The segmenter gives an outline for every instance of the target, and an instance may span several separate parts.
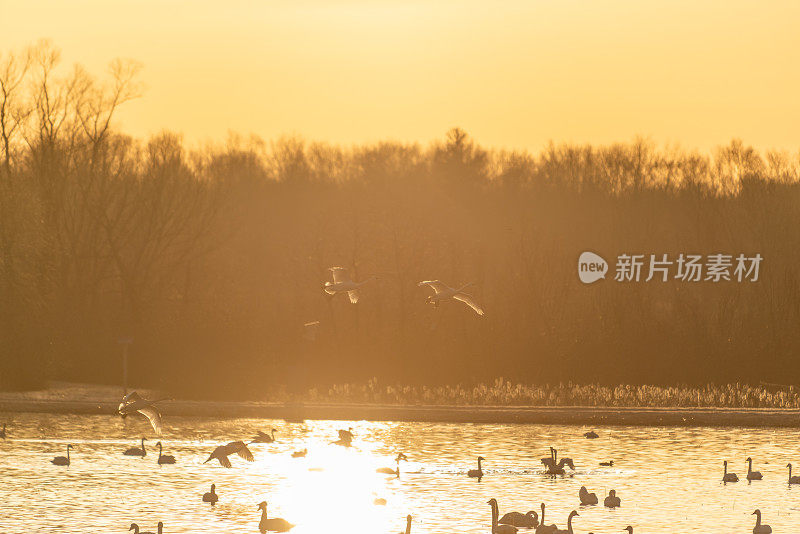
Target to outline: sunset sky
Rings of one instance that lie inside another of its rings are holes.
[[[144,97],[126,106],[117,123],[131,134],[144,135],[166,129],[182,132],[188,140],[223,139],[229,130],[271,138],[286,134],[346,144],[384,139],[426,141],[441,137],[451,126],[461,126],[483,144],[499,147],[537,149],[547,142],[608,143],[647,135],[657,142],[707,149],[736,137],[761,148],[799,149],[800,139],[800,1],[756,1],[522,0],[501,2],[385,0],[208,1],[76,0],[57,2],[0,0],[0,51],[6,52],[48,37],[63,50],[64,69],[78,61],[97,74],[115,57],[135,58],[143,63]]]

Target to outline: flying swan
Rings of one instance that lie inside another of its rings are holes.
[[[426,302],[434,305],[437,308],[442,300],[453,299],[458,300],[466,304],[474,310],[478,315],[483,316],[484,312],[480,306],[475,301],[473,297],[463,292],[464,289],[473,284],[469,283],[457,289],[452,288],[438,280],[426,281],[419,282],[418,286],[429,286],[434,290],[435,294],[426,298]]]

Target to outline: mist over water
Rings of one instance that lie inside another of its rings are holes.
[[[0,415],[11,422],[9,439],[0,442],[0,478],[3,482],[4,511],[0,516],[0,531],[10,534],[29,532],[126,532],[132,522],[153,533],[159,520],[165,523],[164,533],[258,532],[258,502],[268,501],[270,517],[282,517],[297,525],[292,534],[401,532],[408,513],[414,517],[412,533],[490,532],[489,498],[498,498],[501,512],[539,510],[539,502],[547,503],[546,520],[566,529],[566,515],[575,508],[581,515],[573,520],[575,532],[619,532],[630,523],[637,532],[663,534],[678,532],[749,532],[755,523],[752,511],[759,507],[775,532],[792,532],[800,520],[799,488],[787,486],[787,462],[800,463],[786,452],[795,450],[795,430],[634,427],[595,428],[601,438],[587,441],[582,434],[588,429],[574,426],[494,425],[312,421],[301,424],[273,420],[170,417],[162,440],[165,454],[175,454],[178,464],[158,467],[156,441],[145,421],[139,418],[26,414]],[[277,443],[250,445],[257,459],[251,464],[233,455],[231,470],[214,463],[202,464],[216,445],[248,437],[275,427]],[[544,475],[539,459],[547,455],[551,445],[576,462],[575,474],[553,478]],[[578,490],[582,484],[602,499],[609,489],[616,489],[622,508],[578,507]],[[353,426],[356,438],[351,449],[331,445],[337,429]],[[377,467],[393,467],[397,451],[406,453],[399,478],[375,473]],[[122,451],[137,444],[141,435],[148,435],[146,458],[124,457]],[[55,467],[49,461],[54,455],[63,455],[67,442],[74,445],[70,467]],[[765,479],[747,484],[745,457],[751,456]],[[482,482],[465,476],[479,454],[486,458]],[[726,485],[721,483],[723,458],[743,481]],[[213,482],[221,500],[214,508],[200,500]],[[308,457],[294,460],[290,453],[308,447]],[[372,505],[376,497],[387,499],[386,506]],[[616,463],[610,468],[597,465],[611,458]]]

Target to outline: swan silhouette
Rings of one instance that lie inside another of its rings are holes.
[[[399,533],[402,534],[411,534],[412,515],[407,515],[406,520],[406,528],[404,533]]]
[[[146,457],[146,450],[144,445],[145,437],[141,437],[141,448],[137,447],[133,447],[128,449],[123,452],[123,455],[128,456],[138,456],[142,458]]]
[[[66,450],[66,456],[57,456],[52,459],[51,463],[58,466],[69,466],[71,462],[70,457],[70,450],[74,447],[70,444],[68,444]]]
[[[515,534],[519,531],[516,527],[508,524],[498,524],[499,509],[498,504],[496,499],[492,498],[486,503],[490,505],[492,512],[492,534]]]
[[[589,493],[586,487],[582,486],[579,491],[579,497],[581,505],[594,505],[598,504],[598,496],[594,493]]]
[[[579,516],[579,513],[574,510],[568,515],[567,525],[567,529],[565,530],[556,529],[555,534],[574,534],[572,526],[572,521],[574,517]]]
[[[175,464],[176,462],[174,455],[162,455],[162,445],[160,441],[155,446],[159,448],[159,456],[157,462],[159,465],[168,464]]]
[[[6,431],[6,423],[3,423],[2,431],[1,429],[0,432],[0,439],[6,439],[7,436]]]
[[[556,524],[546,525],[545,522],[545,503],[541,503],[540,507],[541,509],[541,522],[535,530],[535,534],[553,534],[558,530]]]
[[[734,473],[728,473],[727,468],[728,462],[724,460],[724,469],[723,482],[737,482],[739,481],[738,476]]]
[[[762,476],[761,472],[752,470],[752,458],[748,456],[747,460],[748,466],[747,479],[751,481],[754,480],[762,480]]]
[[[400,469],[399,465],[401,460],[407,461],[407,457],[401,451],[395,459],[396,465],[396,470],[387,467],[383,467],[376,469],[377,473],[393,475],[399,477],[400,473]]]
[[[608,496],[604,500],[604,506],[610,508],[615,508],[621,506],[621,499],[616,496],[616,490],[610,490]]]
[[[800,476],[792,476],[792,465],[790,462],[787,466],[787,467],[789,471],[788,482],[788,484],[800,484]]]
[[[484,474],[482,470],[482,461],[486,460],[481,456],[477,457],[478,468],[476,469],[468,470],[468,477],[475,478],[482,478]]]
[[[584,433],[584,437],[587,439],[595,439],[599,438],[599,436],[594,430]]]
[[[265,534],[267,531],[276,532],[285,532],[293,528],[295,526],[282,518],[268,518],[267,513],[267,501],[262,501],[257,507],[262,510],[262,515],[259,524],[259,529],[261,534]]]
[[[201,501],[211,503],[213,506],[218,500],[218,496],[215,491],[215,484],[211,484],[210,491],[204,494]]]
[[[524,514],[520,512],[513,511],[505,514],[497,521],[501,524],[508,524],[516,527],[533,528],[537,527],[539,524],[537,511],[529,511]]]
[[[418,286],[430,286],[434,291],[434,295],[426,297],[426,302],[432,304],[437,308],[442,300],[453,299],[460,301],[466,304],[476,312],[479,316],[483,316],[484,312],[481,307],[477,304],[473,297],[463,292],[464,289],[473,284],[469,283],[457,289],[452,288],[436,279],[432,281],[425,281],[419,282]]]
[[[155,407],[155,403],[168,399],[147,400],[140,396],[136,391],[133,391],[124,397],[118,407],[118,414],[125,416],[137,412],[143,415],[148,419],[157,435],[162,435],[162,419],[159,410]]]
[[[352,426],[347,430],[338,430],[339,439],[331,443],[346,447],[352,446],[352,442],[354,438],[352,431]]]
[[[276,441],[274,436],[276,429],[272,427],[270,435],[261,431],[258,431],[256,436],[249,443],[272,443]]]
[[[751,515],[757,515],[756,524],[753,529],[753,534],[771,534],[772,530],[770,526],[766,524],[761,524],[762,517],[760,509],[756,509]]]
[[[564,466],[567,465],[573,470],[575,470],[574,464],[572,458],[562,458],[557,464],[557,457],[558,451],[554,448],[550,446],[551,458],[542,458],[541,461],[547,468],[544,474],[553,475],[561,475],[565,474]]]
[[[308,451],[307,448],[302,449],[304,450],[292,452],[291,457],[293,458],[301,458],[306,456]]]
[[[207,460],[202,463],[206,463],[216,458],[222,466],[228,468],[232,465],[228,456],[232,454],[237,454],[242,458],[250,462],[254,461],[254,457],[251,451],[243,441],[237,441],[216,447],[212,452]]]

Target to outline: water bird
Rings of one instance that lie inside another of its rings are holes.
[[[205,493],[202,498],[202,501],[214,504],[218,501],[218,496],[215,491],[215,484],[211,484],[210,491]]]
[[[123,455],[128,456],[138,456],[142,458],[146,457],[146,450],[144,445],[145,437],[141,437],[141,447],[133,447],[128,449],[123,452]]]
[[[262,510],[262,515],[259,524],[259,529],[261,534],[265,534],[267,531],[276,532],[285,532],[293,528],[295,526],[282,518],[268,518],[267,513],[267,501],[262,501],[257,507]]]
[[[728,462],[724,460],[724,469],[723,482],[737,482],[739,481],[738,476],[734,473],[729,473],[727,469]]]
[[[6,439],[7,435],[6,432],[6,428],[7,424],[3,422],[3,426],[1,431],[0,429],[0,438],[2,439]]]
[[[299,458],[306,457],[308,451],[307,448],[302,449],[304,450],[292,452],[291,455],[292,458]]]
[[[599,501],[597,495],[594,493],[589,493],[585,486],[581,486],[579,493],[579,497],[581,505],[596,505]]]
[[[572,526],[572,521],[574,517],[579,516],[579,513],[574,510],[568,515],[567,526],[566,530],[561,529],[557,529],[554,534],[574,534]]]
[[[328,269],[332,274],[333,282],[327,281],[324,285],[324,291],[332,297],[340,293],[347,293],[352,304],[356,304],[359,299],[359,288],[370,281],[378,277],[373,276],[369,277],[361,282],[355,282],[351,280],[346,269],[342,267],[332,267]]]
[[[213,459],[217,459],[222,466],[228,468],[232,467],[228,456],[232,454],[237,454],[242,458],[250,462],[254,461],[254,456],[247,446],[243,441],[237,441],[216,447],[212,452],[209,457],[204,463],[211,461]]]
[[[411,532],[412,517],[411,515],[407,515],[406,520],[406,528],[404,533],[399,533],[402,534],[410,534]]]
[[[762,476],[761,472],[752,470],[752,458],[748,456],[747,461],[748,465],[747,480],[751,481],[754,480],[762,480],[763,476]]]
[[[477,459],[478,467],[477,469],[473,469],[468,471],[468,477],[475,478],[482,478],[484,474],[482,470],[482,461],[486,460],[480,455]]]
[[[483,316],[484,312],[480,306],[476,303],[473,297],[463,292],[464,289],[472,285],[472,283],[466,284],[457,289],[451,288],[437,279],[432,281],[425,281],[419,282],[418,286],[429,286],[434,290],[435,294],[426,298],[426,303],[432,304],[437,308],[442,300],[453,299],[460,301],[466,304],[476,312],[479,316]]]
[[[383,467],[376,469],[377,473],[393,475],[399,477],[400,473],[399,465],[401,460],[407,461],[407,457],[400,451],[395,459],[396,465],[396,470],[388,467]]]
[[[610,508],[615,508],[621,506],[621,499],[616,496],[616,490],[610,490],[608,496],[604,500],[604,506]]]
[[[545,503],[541,503],[541,521],[540,526],[536,527],[535,534],[553,534],[558,530],[556,524],[545,525]]]
[[[791,463],[787,464],[787,465],[789,472],[788,480],[788,484],[800,484],[800,476],[792,476],[792,465]]]
[[[159,465],[168,464],[175,464],[176,462],[174,455],[162,455],[162,445],[160,441],[155,446],[159,448],[159,456],[157,462]]]
[[[154,533],[147,531],[140,531],[140,528],[137,523],[131,523],[129,530],[134,530],[133,534],[154,534]]]
[[[256,436],[252,438],[250,444],[255,443],[272,443],[276,441],[274,436],[276,429],[272,427],[270,435],[261,431],[258,431]]]
[[[496,499],[492,498],[486,503],[490,505],[492,512],[492,534],[516,534],[518,530],[515,526],[507,524],[498,524],[499,509],[498,504]]]
[[[52,459],[51,463],[58,466],[69,466],[71,462],[70,457],[70,450],[74,447],[70,444],[68,444],[66,450],[66,456],[57,456]]]
[[[505,514],[499,519],[498,523],[511,525],[516,527],[533,528],[537,527],[539,524],[537,511],[529,511],[524,514],[520,512],[513,511]]]
[[[753,534],[771,534],[772,530],[770,526],[766,524],[761,524],[762,517],[760,509],[756,509],[751,515],[757,515],[756,524],[753,529]]]
[[[156,434],[160,436],[162,433],[162,418],[160,413],[154,404],[168,399],[147,400],[140,396],[136,391],[132,392],[124,396],[122,401],[119,405],[118,410],[119,414],[125,416],[137,412],[145,416],[150,422]]]
[[[595,439],[599,438],[599,436],[594,430],[584,433],[584,437],[587,439]]]
[[[547,468],[545,474],[554,475],[561,475],[565,474],[564,466],[567,465],[574,471],[575,469],[573,461],[571,458],[562,458],[557,464],[557,450],[550,446],[551,456],[548,458],[542,458],[541,461]]]
[[[612,460],[610,461],[608,461],[600,462],[599,466],[606,466],[611,467],[614,465],[614,461]]]
[[[334,444],[346,447],[350,447],[354,438],[352,431],[352,426],[347,430],[339,429],[338,431],[339,440],[332,442]]]
[[[387,502],[386,499],[382,498],[375,498],[373,502],[374,505],[378,505],[382,506],[386,505]]]
[[[628,534],[633,534],[633,527],[629,525],[627,526],[626,526],[624,530],[628,532]]]

